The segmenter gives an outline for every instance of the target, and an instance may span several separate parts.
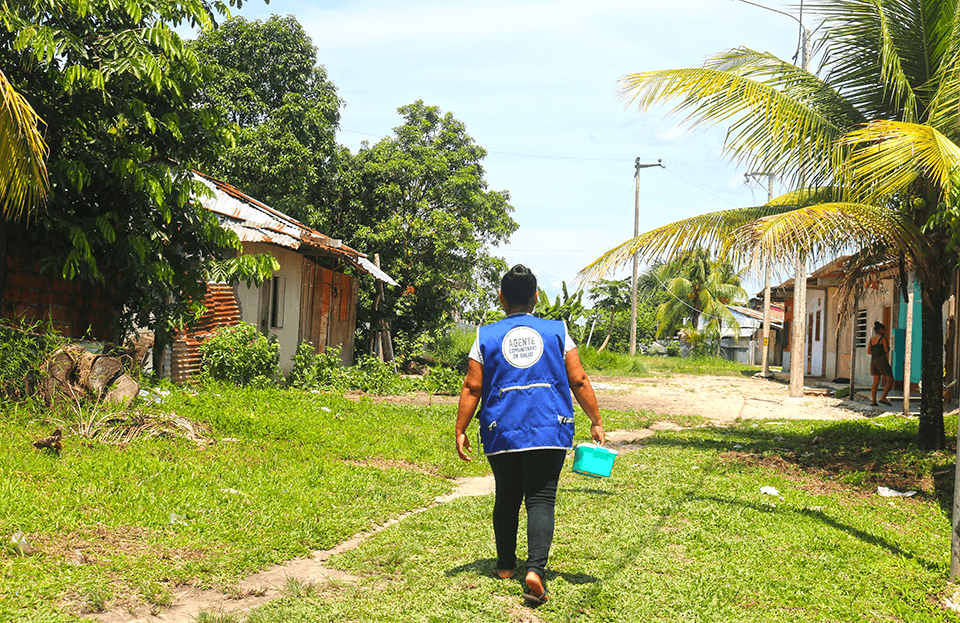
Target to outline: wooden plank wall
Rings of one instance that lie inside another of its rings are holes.
[[[356,311],[359,284],[357,280],[347,275],[321,267],[305,258],[302,272],[303,278],[301,293],[300,328],[299,340],[312,342],[316,352],[323,352],[329,344],[341,346],[341,359],[346,365],[353,362],[356,325]]]

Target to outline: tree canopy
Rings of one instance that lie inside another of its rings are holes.
[[[206,67],[206,78],[200,92],[200,100],[215,107],[237,126],[236,142],[209,165],[209,171],[236,185],[251,196],[312,226],[318,226],[324,211],[337,195],[339,159],[350,155],[337,145],[335,134],[339,123],[341,102],[322,65],[318,64],[315,47],[295,17],[273,16],[265,21],[249,21],[239,17],[228,20],[217,29],[205,31],[191,44]]]
[[[182,24],[208,29],[228,5],[240,6],[242,0],[156,0],[152,3],[43,0],[0,0],[0,69],[46,123],[50,185],[47,207],[28,226],[2,222],[6,240],[20,257],[38,262],[44,270],[99,286],[100,293],[120,314],[120,326],[152,326],[162,335],[187,313],[188,301],[202,290],[204,263],[240,245],[235,235],[220,228],[212,215],[190,199],[195,188],[188,169],[197,162],[211,159],[232,137],[215,108],[197,105],[195,96],[203,80],[197,55],[184,44],[173,28]],[[0,248],[0,258],[5,258],[8,248]]]
[[[405,123],[394,129],[394,135],[371,146],[365,145],[352,160],[349,184],[344,186],[347,207],[330,211],[326,227],[358,248],[378,251],[385,271],[403,286],[387,292],[385,310],[398,332],[413,335],[436,327],[471,310],[486,310],[496,293],[507,264],[491,254],[491,248],[505,242],[517,228],[507,191],[489,191],[481,163],[487,152],[466,132],[466,126],[451,114],[419,101],[398,109]]]

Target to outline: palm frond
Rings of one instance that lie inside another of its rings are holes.
[[[852,200],[860,202],[876,202],[893,193],[906,190],[919,177],[930,179],[949,196],[951,188],[951,171],[960,165],[960,148],[945,136],[930,126],[892,121],[877,121],[846,135],[839,142],[840,148],[851,148],[842,165],[844,184]]]
[[[865,119],[834,90],[815,76],[770,54],[739,48],[717,56],[699,68],[654,71],[630,74],[620,80],[620,96],[628,105],[635,104],[643,111],[672,100],[679,100],[671,113],[686,113],[685,121],[693,127],[729,122],[726,149],[739,160],[775,173],[780,177],[797,178],[801,173],[821,182],[829,176],[828,157],[834,139]],[[810,169],[810,163],[817,163],[818,169]]]
[[[45,196],[48,188],[48,179],[45,161],[48,149],[39,130],[42,121],[29,104],[13,87],[4,74],[0,71],[0,214],[5,218],[19,219],[32,208],[40,204]]]
[[[799,254],[805,256],[830,255],[852,248],[861,248],[878,245],[893,253],[901,252],[913,258],[922,251],[918,248],[920,233],[916,226],[900,211],[871,204],[834,202],[817,204],[762,218],[746,225],[734,233],[739,245],[752,250],[752,261],[759,266],[768,258],[775,262],[790,262]]]
[[[742,226],[762,217],[795,209],[795,205],[782,204],[765,206],[729,209],[705,214],[674,222],[641,234],[610,250],[579,272],[577,281],[585,283],[597,280],[630,261],[636,253],[641,260],[650,261],[657,259],[670,260],[685,252],[698,248],[706,248],[719,257],[735,255],[737,250],[731,246],[734,241],[729,235]]]
[[[934,95],[938,78],[944,63],[953,53],[949,40],[955,26],[956,4],[949,0],[814,0],[808,7],[815,13],[824,16],[825,35],[818,44],[818,49],[823,52],[821,70],[826,73],[827,80],[871,119],[896,118],[910,122],[922,122],[929,101]]]
[[[898,256],[890,253],[888,248],[882,245],[872,245],[862,249],[847,258],[843,266],[842,277],[839,284],[838,299],[840,303],[838,310],[841,320],[838,326],[838,330],[848,322],[854,311],[854,303],[864,296],[869,282],[881,281],[884,273],[888,273],[902,259]]]

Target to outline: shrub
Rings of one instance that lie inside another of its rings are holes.
[[[469,353],[476,336],[476,331],[466,331],[455,325],[451,325],[441,331],[427,344],[426,352],[439,364],[465,373]]]
[[[312,344],[308,342],[300,342],[293,358],[293,367],[287,383],[293,387],[300,389],[345,389],[341,380],[344,369],[341,362],[341,349],[337,347],[327,347],[323,353],[315,353]]]
[[[68,342],[65,338],[56,333],[50,325],[37,323],[23,328],[0,324],[0,395],[14,399],[20,399],[32,395],[36,390],[37,384],[43,377],[42,367],[47,357]]]
[[[218,329],[200,347],[202,372],[214,379],[242,386],[254,384],[259,387],[271,384],[278,374],[279,346],[274,336],[268,338],[260,333],[254,325],[242,322],[237,325]]]
[[[429,374],[424,379],[425,391],[436,393],[456,396],[460,394],[463,384],[464,374],[455,369],[437,366],[431,369]]]

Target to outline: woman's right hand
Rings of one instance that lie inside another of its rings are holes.
[[[472,452],[468,436],[464,431],[456,435],[456,447],[459,457],[466,462],[472,461],[472,457],[468,455]]]

